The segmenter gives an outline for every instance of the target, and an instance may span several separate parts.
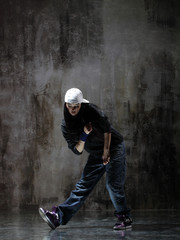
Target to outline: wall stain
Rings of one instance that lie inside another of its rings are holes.
[[[33,121],[34,125],[33,127],[35,130],[36,134],[36,142],[45,147],[46,146],[49,144],[48,137],[50,133],[54,126],[54,119],[52,111],[51,113],[51,108],[48,102],[48,97],[45,95],[33,95],[31,99],[32,103],[32,113],[34,117]]]
[[[20,204],[20,208],[22,208],[24,206],[29,204],[30,202],[32,205],[33,201],[32,198],[34,194],[34,181],[35,165],[35,161],[38,161],[37,160],[37,155],[34,146],[34,144],[32,144],[31,149],[28,149],[24,148],[23,163],[20,168],[19,174],[22,181],[20,185],[19,186],[20,192],[24,194],[20,194],[20,198],[19,200]],[[36,156],[36,160],[35,159]]]
[[[10,134],[10,127],[7,125],[3,124],[1,116],[0,117],[0,135],[1,139],[0,140],[0,146],[1,156],[2,160],[4,156],[7,152],[7,150]]]
[[[14,186],[11,171],[13,171],[13,167],[11,163],[7,162],[7,160],[6,156],[8,153],[8,147],[10,135],[10,127],[3,123],[3,120],[1,115],[0,118],[0,150],[1,154],[0,159],[0,190],[1,188],[0,195],[0,208],[7,207],[13,196],[12,190],[10,193],[9,190],[10,188],[14,189]]]
[[[139,175],[136,181],[140,184],[147,181],[153,182],[152,186],[154,186],[152,190],[155,195],[164,196],[164,200],[157,203],[153,202],[150,203],[148,199],[152,199],[147,191],[142,202],[146,205],[140,207],[147,207],[146,204],[154,208],[162,208],[167,207],[171,208],[175,206],[176,202],[172,203],[171,198],[172,194],[176,198],[179,194],[178,185],[177,181],[178,177],[176,151],[173,135],[175,134],[174,124],[175,126],[174,117],[174,111],[173,107],[174,105],[173,86],[175,79],[175,69],[173,59],[171,53],[162,51],[154,54],[149,62],[151,68],[159,72],[159,79],[156,79],[156,83],[158,82],[160,91],[158,96],[155,98],[154,107],[149,111],[145,110],[147,104],[145,94],[153,84],[146,86],[146,82],[151,80],[147,80],[147,76],[142,73],[146,72],[146,66],[142,67],[138,78],[141,76],[140,80],[142,84],[138,92],[137,110],[136,115],[132,114],[133,118],[133,123],[135,127],[134,136],[133,138],[135,150],[134,154],[137,150],[140,157],[137,167]],[[138,190],[136,185],[136,192]],[[143,192],[141,188],[139,191]]]
[[[176,26],[175,11],[175,5],[174,0],[144,0],[145,8],[146,12],[147,10],[148,18],[149,22],[155,22],[158,26],[163,27],[169,27],[171,28]]]
[[[61,0],[61,5],[57,4],[59,12],[59,59],[62,64],[68,64],[72,63],[74,59],[79,57],[83,55],[87,55],[92,54],[97,56],[95,57],[101,56],[102,52],[101,53],[101,48],[103,41],[103,27],[101,18],[102,8],[102,2],[92,1],[88,0],[88,1],[83,0],[80,2],[73,0],[72,1],[62,2]]]

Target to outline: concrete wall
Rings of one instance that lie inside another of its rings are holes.
[[[0,18],[0,129],[0,147],[1,151],[0,168],[0,208],[9,207],[10,208],[41,205],[48,206],[62,202],[69,194],[80,176],[87,157],[86,152],[80,157],[75,155],[69,150],[60,130],[60,124],[63,117],[63,99],[65,91],[71,87],[79,87],[83,92],[85,97],[105,110],[114,126],[124,135],[127,148],[127,175],[126,190],[129,204],[133,209],[142,208],[179,208],[180,162],[179,132],[180,110],[179,106],[180,68],[180,20],[179,1],[141,0],[75,0],[68,1],[58,0],[12,0],[1,1]],[[112,205],[106,192],[103,178],[85,204],[83,209],[111,209]]]

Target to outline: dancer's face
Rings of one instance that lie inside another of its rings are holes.
[[[72,116],[75,116],[79,113],[81,106],[80,102],[79,104],[74,104],[66,103],[66,106],[69,112]]]

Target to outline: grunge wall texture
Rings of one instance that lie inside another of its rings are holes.
[[[63,115],[63,97],[67,89],[75,86],[82,90],[86,98],[100,106],[107,114],[111,122],[124,136],[127,149],[127,171],[126,190],[129,205],[134,209],[149,209],[180,208],[180,195],[179,191],[180,181],[180,85],[180,5],[178,0],[66,0],[1,0],[0,17],[0,148],[1,152],[0,165],[0,208],[20,208],[30,206],[50,206],[61,202],[67,197],[79,178],[87,157],[86,152],[81,156],[76,156],[67,149],[67,145],[61,134],[60,126]],[[102,178],[82,209],[106,210],[113,209]]]

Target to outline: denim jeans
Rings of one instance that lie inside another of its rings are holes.
[[[106,187],[109,193],[112,202],[115,209],[115,214],[125,214],[129,215],[130,210],[131,209],[127,208],[125,195],[124,188],[125,181],[126,163],[126,156],[124,143],[123,143],[116,146],[111,152],[111,161],[107,165],[103,165],[102,158],[95,157],[90,154],[87,162],[83,171],[81,178],[79,182],[77,182],[75,190],[72,191],[68,199],[63,203],[58,206],[58,211],[61,225],[65,225],[71,218],[80,208],[86,199],[93,189],[105,172],[106,172]]]

